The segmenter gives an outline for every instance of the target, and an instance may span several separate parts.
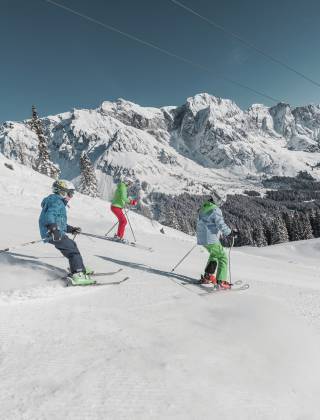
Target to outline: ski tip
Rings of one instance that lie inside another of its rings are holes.
[[[243,281],[242,280],[238,280],[234,282],[233,281],[232,285],[239,285],[243,283]]]
[[[130,277],[128,276],[118,281],[107,282],[103,283],[104,282],[98,282],[92,285],[93,286],[106,286],[119,285],[124,282],[128,280]]]

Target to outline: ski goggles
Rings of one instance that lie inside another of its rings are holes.
[[[70,197],[73,197],[75,193],[75,190],[73,189],[71,189],[67,191],[67,195]]]
[[[71,198],[74,196],[75,192],[75,190],[73,189],[61,189],[60,192],[60,194],[64,197],[69,196],[67,197]]]

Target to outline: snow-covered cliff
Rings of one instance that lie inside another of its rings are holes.
[[[262,177],[276,175],[293,175],[320,161],[320,105],[292,108],[282,102],[271,108],[258,104],[253,105],[246,111],[241,110],[234,102],[204,93],[190,98],[180,107],[171,106],[159,108],[143,107],[123,99],[113,102],[105,101],[99,108],[92,110],[82,109],[42,118],[45,131],[49,139],[52,158],[60,167],[63,178],[76,179],[79,175],[79,160],[81,152],[85,150],[96,168],[100,192],[104,198],[109,198],[113,183],[124,173],[130,174],[137,180],[145,194],[154,191],[175,194],[186,192],[197,194],[209,193],[213,188],[237,191],[247,188],[260,188]],[[9,158],[17,160],[31,167],[37,157],[37,139],[27,121],[21,122],[6,122],[0,126],[0,152]]]

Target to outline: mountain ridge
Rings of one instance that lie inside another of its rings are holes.
[[[116,101],[104,101],[97,109],[77,109],[41,119],[49,144],[52,160],[59,165],[63,177],[77,181],[79,174],[79,157],[83,149],[87,152],[97,172],[101,197],[108,199],[115,184],[123,173],[130,174],[144,190],[140,188],[142,196],[156,191],[171,194],[187,193],[194,194],[207,194],[213,189],[237,192],[247,189],[263,190],[262,180],[273,175],[295,176],[299,171],[307,170],[320,161],[320,105],[310,105],[295,107],[282,103],[269,107],[256,103],[243,112],[233,101],[216,97],[207,93],[202,93],[188,98],[181,106],[144,107],[121,98]],[[28,119],[22,122],[7,121],[0,126],[0,152],[5,156],[32,167],[37,155],[37,138],[30,128]]]

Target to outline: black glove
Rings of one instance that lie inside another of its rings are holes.
[[[232,229],[231,235],[232,235],[234,239],[238,238],[239,234],[239,233],[238,229]]]
[[[49,235],[51,236],[53,241],[59,241],[63,238],[62,237],[61,233],[56,224],[48,224],[47,226]]]
[[[74,235],[79,234],[81,233],[82,229],[79,227],[75,227],[68,225],[67,228],[67,233],[70,233]]]

